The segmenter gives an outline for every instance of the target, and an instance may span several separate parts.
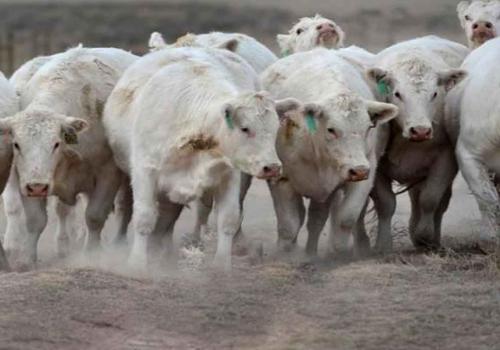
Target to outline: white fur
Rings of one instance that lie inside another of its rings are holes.
[[[500,0],[475,0],[471,2],[467,1],[461,1],[457,6],[457,12],[461,25],[464,30],[470,47],[472,48],[476,48],[483,44],[485,40],[492,39],[488,37],[494,37],[498,36],[498,32],[500,29]],[[473,26],[476,24],[485,24],[487,23],[491,24],[491,28],[482,28],[488,30],[489,36],[484,38],[478,37],[475,33]]]
[[[119,166],[132,177],[134,204],[133,218],[135,237],[130,259],[131,264],[137,267],[144,266],[148,259],[147,251],[152,244],[152,239],[160,233],[172,234],[173,226],[183,205],[200,198],[208,192],[213,194],[218,212],[218,243],[215,263],[229,269],[231,265],[231,240],[242,219],[238,203],[240,175],[238,171],[244,171],[253,175],[259,175],[265,166],[280,166],[274,147],[278,121],[273,102],[263,93],[257,93],[259,85],[255,71],[240,57],[226,50],[191,47],[156,51],[142,58],[128,70],[113,92],[106,107],[104,120],[108,136]],[[232,130],[225,120],[226,113],[234,125]],[[198,141],[205,146],[195,146]],[[164,228],[158,232],[158,225]]]
[[[492,172],[497,180],[500,173],[500,159],[498,151],[500,144],[500,106],[499,102],[500,94],[500,74],[497,68],[500,57],[500,39],[496,38],[487,42],[475,50],[464,62],[462,68],[469,72],[469,78],[459,85],[448,98],[448,108],[451,113],[450,118],[456,119],[458,126],[453,128],[455,132],[454,138],[458,138],[456,149],[456,153],[460,169],[472,192],[476,198],[483,218],[483,224],[481,228],[481,238],[487,242],[498,242],[499,237],[500,209],[498,193],[490,178]]]
[[[358,218],[372,186],[378,160],[386,140],[383,126],[372,128],[372,124],[387,122],[397,114],[396,106],[371,101],[374,97],[362,76],[353,65],[339,56],[335,51],[318,48],[313,50],[292,55],[280,60],[262,74],[263,85],[277,98],[293,97],[298,100],[296,108],[288,113],[280,128],[277,144],[278,154],[283,163],[284,173],[282,180],[270,185],[278,220],[279,242],[285,250],[294,243],[304,219],[305,210],[302,197],[311,198],[308,227],[309,235],[307,251],[312,254],[316,254],[318,237],[330,212],[330,206],[335,196],[341,199],[332,208],[331,250],[345,250],[347,241]],[[367,181],[349,182],[349,170],[361,168],[371,171]],[[313,115],[318,131],[308,131],[306,115]]]
[[[36,260],[36,243],[46,224],[46,199],[29,197],[30,191],[28,187],[37,184],[48,185],[48,195],[55,195],[64,203],[73,205],[79,192],[89,195],[89,203],[86,210],[86,220],[89,231],[87,247],[91,248],[99,243],[99,234],[110,210],[122,176],[119,170],[115,165],[101,125],[101,113],[105,102],[112,89],[126,67],[136,60],[136,56],[121,50],[108,48],[98,49],[88,49],[79,47],[54,56],[39,67],[30,79],[25,80],[21,95],[21,111],[13,117],[0,121],[0,129],[12,136],[14,147],[13,171],[6,195],[6,211],[13,222],[25,222],[26,229],[25,233],[9,224],[6,236],[6,250],[12,254],[20,265],[33,265]],[[65,134],[77,138],[79,144],[67,144]],[[78,134],[86,129],[85,133]]]
[[[151,51],[156,51],[163,48],[170,47],[199,46],[203,47],[222,48],[228,44],[235,45],[230,47],[231,51],[237,54],[246,60],[255,70],[259,74],[278,59],[265,45],[255,39],[247,35],[238,33],[233,33],[213,32],[206,34],[187,34],[177,39],[176,43],[172,45],[168,45],[159,32],[155,32],[150,35],[149,46]]]

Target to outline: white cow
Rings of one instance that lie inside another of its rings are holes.
[[[465,32],[468,42],[470,48],[474,49],[480,46],[489,40],[498,36],[498,31],[500,28],[500,0],[490,0],[486,1],[482,0],[475,0],[473,1],[461,1],[457,6],[458,15],[461,25]]]
[[[305,212],[303,197],[310,198],[307,227],[309,234],[306,251],[312,255],[316,254],[319,235],[329,215],[332,201],[335,200],[331,210],[332,232],[330,236],[330,250],[340,252],[348,250],[352,231],[371,190],[376,171],[377,161],[385,145],[383,124],[395,117],[398,111],[394,105],[372,101],[374,97],[364,78],[354,66],[331,50],[319,48],[310,51],[299,53],[283,58],[266,70],[262,76],[263,85],[277,98],[294,98],[298,100],[291,103],[292,108],[288,113],[279,130],[277,145],[278,154],[283,164],[283,176],[279,181],[269,183],[278,221],[278,248],[287,251],[294,247],[299,231],[304,221]],[[366,242],[356,242],[354,250],[367,249]]]
[[[270,178],[279,176],[281,165],[274,148],[278,124],[275,108],[286,113],[286,101],[275,104],[263,92],[255,92],[260,88],[255,71],[240,57],[226,50],[190,47],[156,51],[143,57],[126,72],[114,90],[106,106],[104,122],[118,165],[131,176],[134,202],[132,219],[135,235],[129,262],[135,267],[144,268],[148,262],[148,250],[158,246],[158,240],[166,233],[170,242],[167,247],[171,255],[173,226],[184,205],[209,193],[213,195],[217,211],[218,240],[215,261],[216,266],[230,269],[232,239],[240,224],[241,218],[239,199],[240,171],[262,178]]]
[[[381,252],[388,252],[392,250],[391,221],[396,205],[395,195],[392,189],[392,182],[396,181],[410,188],[409,192],[412,204],[412,211],[409,227],[411,239],[417,248],[434,249],[440,246],[441,219],[448,206],[451,195],[451,187],[457,172],[457,167],[452,144],[449,139],[444,126],[444,107],[446,94],[465,77],[466,73],[462,70],[453,68],[447,62],[457,61],[456,45],[445,40],[439,45],[439,41],[431,36],[395,45],[381,52],[377,57],[376,67],[369,70],[368,75],[375,85],[380,100],[394,103],[399,107],[400,113],[391,126],[391,139],[385,154],[381,160],[375,186],[372,194],[379,221],[376,249]]]
[[[25,222],[25,229],[8,225],[5,240],[5,249],[19,267],[28,267],[35,264],[38,238],[47,224],[46,197],[52,194],[67,205],[75,205],[77,194],[82,193],[87,195],[86,221],[88,228],[87,249],[95,248],[99,243],[100,232],[110,211],[123,175],[115,164],[100,120],[105,101],[126,67],[136,60],[136,56],[121,50],[108,48],[91,49],[79,47],[58,55],[41,66],[27,83],[21,96],[21,112],[12,117],[0,121],[0,130],[12,136],[14,152],[13,171],[5,197],[6,207],[17,205],[16,195],[21,197],[21,207],[7,208],[8,221]],[[10,204],[9,195],[15,198]]]
[[[277,41],[283,56],[299,52],[308,51],[318,47],[322,47],[330,49],[336,49],[339,55],[354,64],[359,68],[363,70],[370,66],[375,55],[366,50],[356,46],[350,46],[344,49],[345,34],[341,27],[332,20],[317,15],[314,17],[306,17],[302,18],[290,29],[288,34],[277,34]]]
[[[480,232],[480,246],[489,251],[499,242],[500,234],[500,207],[499,196],[491,178],[491,172],[498,178],[500,174],[500,155],[499,151],[500,139],[500,89],[500,74],[497,68],[500,57],[500,37],[487,42],[472,52],[463,63],[462,68],[469,72],[469,77],[460,84],[449,96],[447,101],[450,121],[455,124],[451,129],[454,139],[458,138],[456,148],[456,154],[460,169],[478,203],[483,221]]]
[[[175,43],[171,45],[167,44],[160,33],[155,32],[151,34],[149,41],[149,47],[152,52],[169,47],[188,47],[193,46],[219,48],[226,48],[244,58],[255,70],[259,74],[278,59],[265,45],[255,39],[247,35],[238,33],[231,33],[213,32],[206,34],[187,34],[177,39]]]
[[[18,112],[20,107],[19,100],[14,88],[0,71],[0,121]],[[2,133],[0,137],[1,141],[0,148],[0,193],[4,190],[10,171],[13,155],[11,139],[7,133]],[[9,268],[1,242],[0,243],[0,271],[5,270]]]

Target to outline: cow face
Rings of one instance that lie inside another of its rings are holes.
[[[471,3],[468,1],[463,1],[458,4],[457,10],[461,25],[465,31],[470,48],[476,48],[480,46],[488,40],[497,37],[500,26],[500,1],[495,0],[493,1],[474,1]]]
[[[5,134],[9,134],[12,139],[12,143],[14,154],[13,164],[19,176],[19,181],[23,195],[35,197],[44,197],[50,195],[53,188],[54,173],[63,155],[71,151],[68,146],[78,143],[78,134],[86,128],[88,124],[84,120],[51,113],[47,111],[24,111],[15,116],[0,121],[0,130]]]
[[[447,92],[464,78],[466,73],[460,70],[436,71],[431,64],[411,55],[404,54],[391,71],[377,68],[370,69],[367,74],[369,79],[375,83],[379,99],[389,102],[399,107],[399,113],[396,120],[402,131],[402,136],[414,142],[420,142],[432,139],[433,135],[433,124],[437,122],[435,118],[442,113]]]
[[[345,181],[355,182],[367,179],[371,169],[367,156],[369,152],[368,144],[369,134],[379,124],[383,124],[394,118],[398,111],[397,107],[389,104],[365,100],[349,92],[344,92],[319,102],[302,105],[298,104],[287,112],[291,118],[287,119],[280,130],[285,139],[294,139],[294,146],[303,149],[310,149],[313,153],[309,156],[309,160],[314,159],[323,164],[327,162],[334,165]],[[285,159],[287,155],[279,155]],[[289,148],[283,152],[290,152]],[[312,148],[307,146],[312,144]]]
[[[230,159],[233,165],[240,170],[262,179],[269,179],[280,176],[281,168],[281,163],[277,156],[275,147],[276,137],[279,125],[279,120],[276,109],[282,109],[285,102],[273,102],[265,92],[243,94],[223,106],[221,116],[224,120],[223,151]]]
[[[277,39],[278,43],[282,51],[285,55],[303,51],[307,51],[317,47],[323,47],[331,49],[335,48],[339,48],[343,46],[345,35],[341,28],[333,21],[317,15],[314,17],[308,17],[300,19],[298,23],[294,25],[287,35],[278,34]]]

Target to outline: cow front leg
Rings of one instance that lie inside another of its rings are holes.
[[[311,200],[308,210],[308,218],[307,223],[308,237],[306,245],[306,253],[310,256],[316,256],[318,249],[318,245],[321,232],[323,229],[330,213],[331,200],[330,198],[323,203]]]
[[[417,249],[434,250],[440,248],[440,241],[435,229],[435,218],[444,197],[449,188],[452,184],[458,170],[452,151],[447,152],[443,152],[433,165],[425,181],[421,184],[418,199],[418,208],[419,212],[418,219],[415,226],[415,230],[410,230],[410,235],[413,243]]]
[[[281,251],[288,252],[292,250],[296,247],[296,242],[300,229],[304,223],[305,215],[305,209],[302,197],[293,188],[288,180],[281,180],[277,183],[273,184],[268,182],[277,219],[278,239],[278,250]]]
[[[223,181],[221,185],[216,189],[214,197],[217,215],[217,247],[214,262],[214,266],[227,272],[231,271],[231,259],[233,239],[241,224],[242,219],[239,202],[240,186],[240,173],[236,171],[232,171],[228,176],[227,181]]]
[[[379,253],[387,254],[391,253],[393,248],[392,233],[392,218],[396,209],[396,197],[392,189],[392,180],[388,177],[379,172],[376,178],[374,187],[371,194],[378,220],[377,237],[375,247],[375,251]]]
[[[128,227],[130,223],[132,215],[133,201],[132,189],[130,184],[130,180],[127,176],[123,176],[122,183],[118,192],[116,196],[115,203],[115,213],[118,224],[118,230],[116,235],[114,241],[116,245],[121,245],[126,243],[127,237]]]

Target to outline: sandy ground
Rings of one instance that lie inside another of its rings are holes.
[[[0,349],[385,349],[498,349],[500,342],[500,280],[494,264],[489,257],[466,253],[458,253],[451,249],[444,255],[415,255],[403,230],[408,216],[408,201],[401,196],[395,227],[398,252],[392,256],[359,261],[322,260],[311,264],[300,256],[279,259],[272,254],[276,237],[275,222],[265,183],[255,183],[247,200],[244,228],[248,236],[263,240],[265,248],[264,263],[253,265],[244,258],[236,258],[232,275],[221,275],[209,267],[215,241],[212,234],[206,237],[207,254],[203,255],[194,251],[184,254],[177,269],[167,268],[145,275],[138,275],[127,270],[123,254],[112,253],[108,246],[101,255],[87,259],[77,254],[64,262],[54,259],[52,226],[47,230],[40,244],[42,261],[38,270],[25,273],[0,274]],[[445,246],[458,248],[471,239],[477,217],[476,207],[463,182],[458,180],[455,195],[444,224]],[[186,209],[176,229],[176,238],[189,230],[194,213]],[[111,220],[105,238],[110,239]],[[301,234],[301,246],[305,237]]]

